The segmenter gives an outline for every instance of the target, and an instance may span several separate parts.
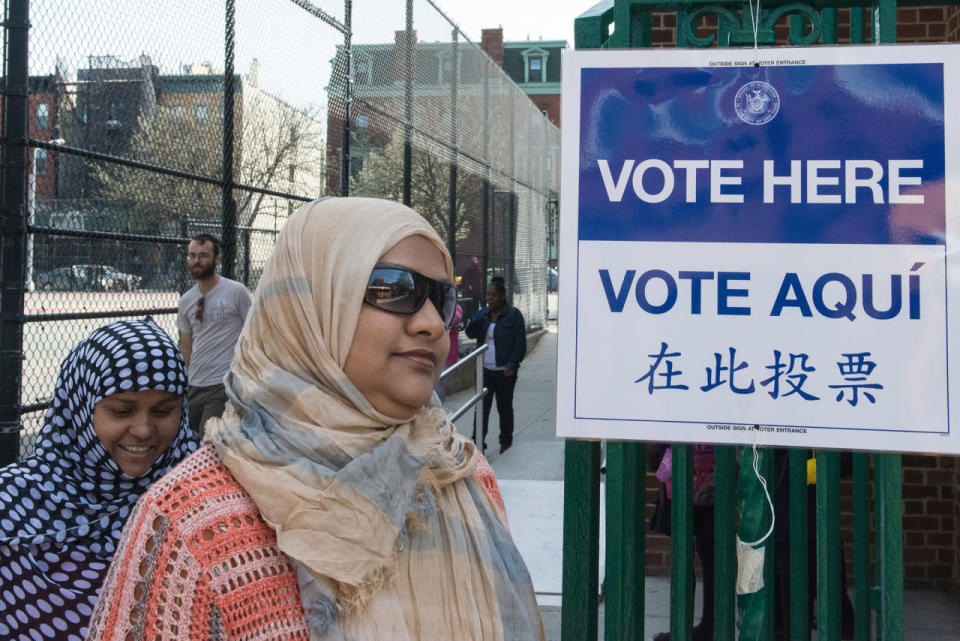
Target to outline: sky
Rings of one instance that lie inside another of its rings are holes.
[[[113,56],[132,63],[144,55],[165,74],[180,73],[186,63],[210,62],[215,69],[223,69],[223,0],[198,0],[175,3],[171,0],[31,0],[30,66],[32,75],[51,73],[58,60],[71,81],[79,69],[89,67],[89,56]],[[255,58],[260,66],[261,88],[301,108],[322,107],[337,45],[342,42],[342,36],[328,25],[306,13],[290,0],[236,0],[236,72],[246,74]],[[482,29],[503,26],[505,40],[567,40],[572,47],[574,19],[592,6],[596,0],[414,0],[415,27],[422,42],[450,41],[451,27],[428,3],[433,1],[471,40],[479,45]],[[404,27],[406,0],[352,0],[354,43],[393,43],[395,31]],[[336,19],[343,20],[344,0],[309,0]]]
[[[435,0],[438,6],[474,41],[479,42],[481,29],[502,26],[506,40],[539,40],[566,40],[573,47],[574,19],[594,5],[597,0]]]

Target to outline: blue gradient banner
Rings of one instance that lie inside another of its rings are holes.
[[[944,69],[941,63],[909,63],[715,68],[583,68],[580,75],[579,240],[897,244],[944,244],[945,220]]]

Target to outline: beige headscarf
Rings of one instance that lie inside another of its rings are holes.
[[[259,508],[266,522],[276,529],[280,549],[295,561],[305,611],[314,639],[481,639],[538,638],[541,631],[530,579],[504,525],[497,519],[489,499],[473,478],[477,455],[474,444],[458,434],[442,409],[425,407],[408,421],[389,417],[375,410],[344,374],[343,368],[351,346],[369,274],[381,256],[403,238],[420,234],[435,244],[445,258],[448,275],[452,277],[452,262],[439,236],[421,216],[401,204],[374,199],[348,198],[319,200],[300,207],[284,227],[254,295],[254,304],[237,348],[234,365],[225,380],[230,401],[223,419],[206,423],[206,438]]]

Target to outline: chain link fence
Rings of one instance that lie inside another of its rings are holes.
[[[284,220],[302,203],[324,195],[365,195],[404,201],[425,215],[448,242],[466,314],[478,308],[490,276],[504,275],[511,297],[534,328],[547,318],[547,239],[555,239],[559,132],[492,60],[430,0],[227,0],[169,4],[110,0],[64,3],[54,0],[5,0],[3,92],[3,242],[0,313],[0,464],[31,453],[60,363],[71,347],[96,327],[118,318],[150,315],[175,338],[178,297],[193,284],[185,262],[185,246],[195,233],[211,232],[223,238],[222,273],[254,288]]]

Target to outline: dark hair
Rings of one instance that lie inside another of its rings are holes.
[[[213,246],[213,253],[215,257],[220,255],[220,239],[208,233],[200,233],[195,235],[191,239],[191,241],[195,241],[202,245],[207,242],[211,242]]]
[[[501,276],[493,276],[490,280],[489,285],[495,288],[497,292],[501,295],[505,297],[506,296],[505,279]]]

